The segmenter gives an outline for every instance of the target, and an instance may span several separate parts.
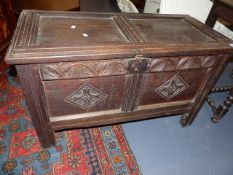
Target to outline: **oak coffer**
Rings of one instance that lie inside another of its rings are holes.
[[[23,87],[31,116],[42,146],[50,146],[55,144],[54,131],[66,129],[96,126],[158,117],[178,114],[182,114],[181,122],[184,127],[191,124],[213,85],[224,68],[229,57],[233,52],[230,41],[223,36],[190,16],[182,15],[123,14],[105,13],[53,12],[40,11],[23,11],[20,16],[14,36],[5,59],[8,64],[15,64]]]

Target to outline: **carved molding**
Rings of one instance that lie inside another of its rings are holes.
[[[113,61],[86,61],[74,63],[60,63],[44,64],[40,65],[40,70],[42,77],[43,80],[61,79],[76,78],[80,78],[93,77],[100,76],[117,75],[126,74],[127,72],[127,62],[123,60],[115,60]]]
[[[126,82],[125,87],[122,104],[121,110],[125,112],[132,111],[137,108],[138,102],[139,92],[142,87],[144,83],[144,78],[143,74],[129,74],[129,75]]]
[[[154,72],[169,71],[176,70],[193,69],[197,69],[202,67],[205,68],[214,66],[216,58],[217,57],[211,56],[189,56],[191,57],[187,56],[183,57],[166,57],[158,59],[154,59],[150,64],[148,72]]]

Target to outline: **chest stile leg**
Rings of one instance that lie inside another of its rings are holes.
[[[45,98],[43,90],[43,87],[38,69],[38,66],[33,64],[28,64],[30,65],[18,65],[16,66],[20,79],[21,83],[23,86],[25,96],[29,111],[35,128],[36,128],[37,134],[42,145],[42,147],[47,147],[55,145],[55,139],[53,130],[50,124],[48,113],[46,109],[46,106],[44,98]]]

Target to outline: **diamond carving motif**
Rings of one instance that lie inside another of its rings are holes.
[[[155,91],[161,96],[166,99],[169,100],[174,97],[181,93],[183,91],[187,88],[188,88],[188,84],[183,80],[181,76],[177,75],[174,76],[167,81],[158,88],[153,91]]]
[[[70,103],[83,109],[88,110],[95,106],[96,105],[100,102],[104,100],[108,95],[103,92],[95,87],[89,84],[85,84],[68,96],[65,100],[65,101]]]

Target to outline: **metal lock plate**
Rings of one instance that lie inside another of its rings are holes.
[[[148,59],[145,58],[140,55],[136,55],[138,56],[135,56],[135,58],[131,60],[129,60],[128,67],[128,72],[131,73],[141,73],[146,71],[148,66]]]

